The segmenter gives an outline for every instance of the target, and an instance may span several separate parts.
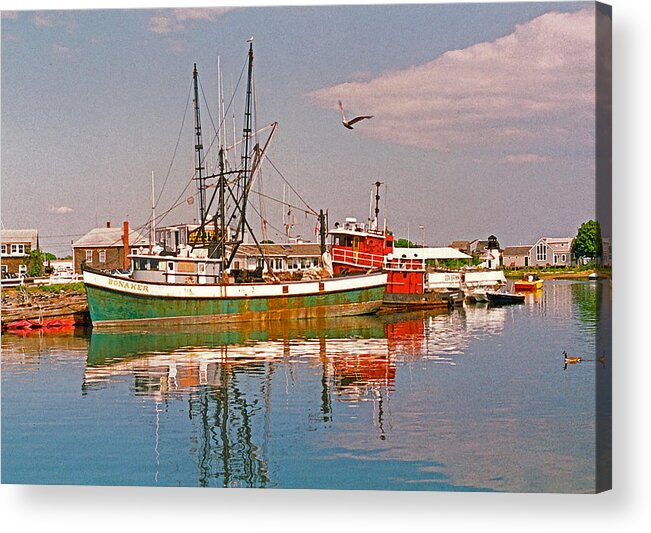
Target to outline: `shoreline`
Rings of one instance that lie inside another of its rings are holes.
[[[78,323],[89,324],[88,305],[84,288],[77,286],[58,285],[46,287],[32,286],[21,292],[18,287],[2,289],[2,309],[1,324],[4,331],[7,324],[21,320],[40,322],[44,319],[71,319]],[[506,278],[510,281],[520,279],[525,274],[529,272],[536,274],[542,279],[559,280],[573,279],[582,280],[588,280],[588,276],[594,270],[584,271],[553,272],[535,271],[528,271],[523,269],[518,271],[503,271]],[[611,279],[611,272],[599,272],[599,279]]]
[[[520,279],[525,275],[530,273],[537,275],[542,279],[556,279],[560,280],[567,279],[578,279],[589,280],[588,276],[594,272],[595,272],[599,275],[599,279],[611,279],[612,275],[611,271],[605,272],[601,272],[597,270],[577,271],[557,272],[549,272],[533,270],[520,269],[522,270],[515,271],[503,270],[504,274],[507,279],[514,280]]]

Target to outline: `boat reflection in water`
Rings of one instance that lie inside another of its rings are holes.
[[[424,357],[447,364],[454,364],[440,348],[448,342],[446,338],[428,348],[425,331],[438,315],[422,312],[380,318],[368,316],[277,323],[264,329],[237,327],[193,326],[182,331],[168,327],[92,332],[82,387],[83,394],[87,395],[127,381],[133,394],[153,401],[152,410],[156,412],[154,446],[158,462],[162,415],[169,418],[174,401],[185,401],[191,436],[200,486],[274,486],[269,469],[270,417],[278,413],[279,401],[295,400],[293,395],[281,390],[272,394],[272,389],[299,386],[303,413],[309,403],[319,409],[307,409],[308,424],[329,424],[333,417],[333,401],[354,407],[361,402],[373,402],[367,423],[372,425],[381,441],[385,439],[385,414],[395,385],[397,360]]]
[[[306,364],[321,375],[321,386],[310,391],[320,405],[318,418],[326,422],[331,420],[333,396],[349,401],[381,400],[385,393],[379,389],[391,389],[395,379],[395,354],[389,351],[383,322],[374,317],[351,317],[343,319],[278,323],[262,331],[254,328],[204,327],[185,328],[183,332],[166,327],[114,332],[92,332],[82,391],[87,395],[111,382],[122,381],[125,376],[133,376],[133,393],[155,400],[156,419],[155,454],[159,456],[160,413],[168,412],[174,400],[186,398],[189,403],[188,413],[191,423],[191,441],[196,441],[196,459],[200,485],[244,486],[253,487],[274,485],[269,472],[268,446],[272,405],[272,384],[291,379]]]

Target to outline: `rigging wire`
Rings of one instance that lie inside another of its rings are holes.
[[[289,187],[294,193],[303,203],[310,211],[309,212],[314,215],[318,217],[318,214],[301,196],[294,188],[270,159],[266,154],[265,159],[269,162],[272,167]]]
[[[191,92],[192,88],[192,82],[186,99],[186,104],[181,125],[174,150],[163,185],[160,190],[157,198],[154,204],[154,208],[157,207],[170,175],[171,171],[176,155],[180,142],[189,105]]]
[[[220,128],[224,125],[226,116],[230,109],[233,103],[244,73],[245,69],[247,65],[247,61],[245,61],[234,89],[227,107],[224,113],[224,116],[219,124]],[[208,103],[200,77],[199,79],[199,84],[209,118],[214,130],[218,131],[208,105]],[[218,137],[216,133],[213,139],[207,149],[204,155],[204,161]]]
[[[273,197],[265,194],[258,191],[252,190],[251,192],[267,199],[273,201],[277,203],[291,208],[308,215],[317,216],[318,218],[318,214],[312,210],[307,210],[295,205],[279,199]]]

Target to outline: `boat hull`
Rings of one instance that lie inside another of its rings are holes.
[[[531,282],[527,281],[518,281],[514,282],[514,290],[527,291],[535,291],[541,289],[543,285],[543,280],[536,280]]]
[[[521,294],[503,293],[487,291],[486,296],[490,304],[499,306],[506,305],[519,304],[524,303],[525,299],[525,295]]]
[[[125,325],[144,325],[153,323],[190,324],[287,320],[371,314],[377,311],[382,303],[386,284],[386,275],[382,273],[338,279],[272,284],[202,285],[164,284],[133,281],[97,272],[83,271],[91,320],[94,327],[105,327]]]

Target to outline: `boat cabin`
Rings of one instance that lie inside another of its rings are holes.
[[[392,235],[385,230],[379,230],[375,227],[362,223],[358,223],[356,218],[346,218],[343,227],[335,223],[335,228],[329,231],[331,239],[331,247],[330,252],[332,256],[333,270],[335,276],[364,272],[373,269],[383,268],[386,256],[392,253],[394,240]]]
[[[394,249],[394,236],[385,229],[379,231],[376,224],[367,225],[363,223],[358,223],[355,218],[346,218],[343,228],[336,224],[334,229],[330,230],[331,244],[330,252],[332,257],[333,272],[335,276],[344,276],[350,274],[366,272],[373,269],[385,269],[388,274],[387,293],[407,294],[420,294],[424,293],[426,265],[424,258],[415,253],[403,251],[409,249]]]
[[[207,257],[176,256],[148,255],[129,255],[132,263],[133,280],[138,281],[156,282],[163,283],[210,284],[219,282],[219,266],[222,259],[211,259]]]

